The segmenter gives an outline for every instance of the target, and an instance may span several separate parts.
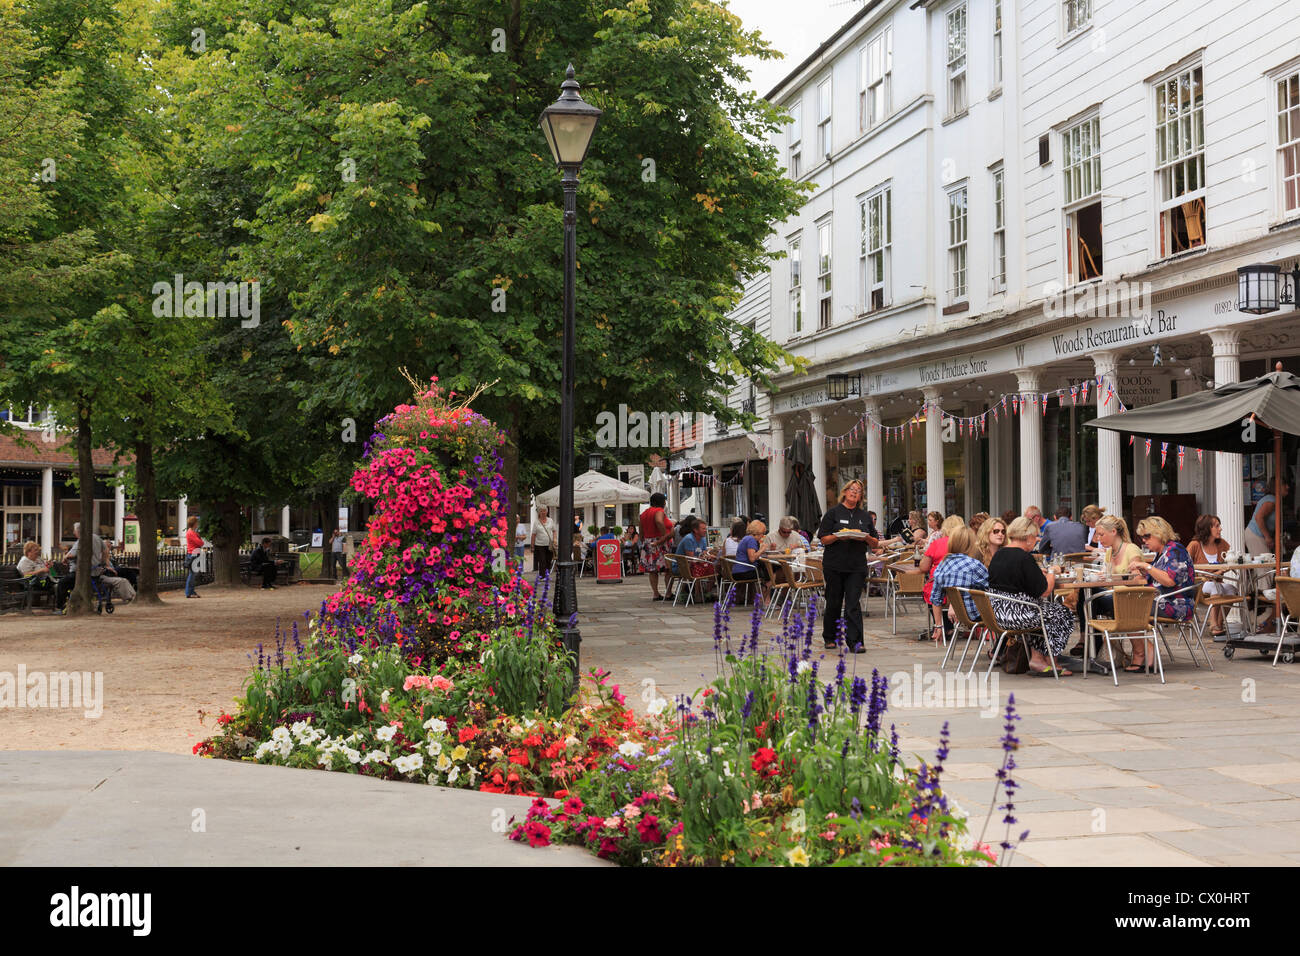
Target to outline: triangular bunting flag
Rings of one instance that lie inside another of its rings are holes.
[[[1166,463],[1169,443],[1166,441],[1161,443],[1161,466],[1164,467]]]
[[[1152,445],[1152,439],[1148,438],[1145,441],[1145,450],[1147,457],[1149,457]]]

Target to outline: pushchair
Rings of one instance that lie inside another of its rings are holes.
[[[91,575],[92,589],[95,596],[95,614],[106,613],[110,614],[114,613],[114,606],[112,600],[112,588],[102,581],[102,575]]]

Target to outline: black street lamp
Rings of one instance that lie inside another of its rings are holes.
[[[576,195],[579,174],[602,111],[581,99],[571,63],[567,69],[559,99],[543,111],[539,124],[562,176],[564,207],[564,282],[563,303],[564,319],[561,400],[561,434],[558,521],[559,537],[559,557],[555,587],[555,613],[562,630],[564,647],[573,655],[574,677],[576,684],[581,637],[577,629],[576,564],[573,560],[573,525],[575,348]]]
[[[588,457],[589,470],[600,471],[604,468],[604,457],[602,453],[598,452],[590,452]]]
[[[1300,310],[1300,261],[1290,271],[1290,287],[1288,291],[1280,266],[1269,264],[1253,264],[1238,269],[1238,311],[1259,315],[1278,311],[1281,305],[1288,304]]]
[[[827,375],[828,398],[832,401],[842,401],[851,396],[860,397],[861,393],[861,376],[836,373]]]

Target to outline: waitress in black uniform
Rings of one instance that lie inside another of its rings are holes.
[[[829,649],[836,647],[838,621],[843,616],[847,622],[845,636],[848,647],[855,653],[864,653],[862,618],[859,602],[868,570],[867,549],[879,547],[877,539],[867,534],[870,522],[867,510],[863,507],[864,489],[861,481],[854,479],[846,484],[840,495],[840,503],[825,513],[816,532],[825,547],[823,561],[826,606],[823,627],[824,644]],[[859,531],[868,536],[862,538],[840,538],[839,533],[847,530]]]

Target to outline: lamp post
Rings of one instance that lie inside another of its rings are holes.
[[[562,630],[564,647],[573,655],[574,678],[576,683],[581,637],[577,629],[576,564],[573,560],[573,526],[575,335],[576,201],[579,174],[602,111],[582,101],[571,63],[567,69],[559,99],[544,110],[539,123],[557,166],[561,172],[564,203],[564,266],[560,473],[559,480],[559,557],[555,587],[555,613]]]

